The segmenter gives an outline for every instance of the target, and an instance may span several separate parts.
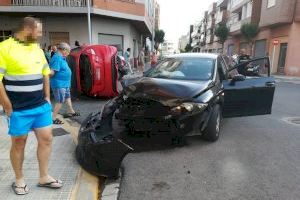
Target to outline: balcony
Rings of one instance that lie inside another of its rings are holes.
[[[249,0],[231,0],[229,4],[229,11],[232,12],[237,12],[241,11],[243,6],[249,2],[251,1]]]
[[[234,35],[235,34],[239,34],[240,32],[241,26],[246,23],[250,23],[251,21],[251,17],[245,19],[243,20],[237,21],[233,23],[232,22],[229,26],[230,30],[230,33]]]
[[[51,7],[86,7],[87,5],[87,0],[12,0],[12,6],[34,6]]]
[[[212,3],[209,7],[208,12],[209,16],[211,14],[214,14],[216,11],[216,7],[217,3]]]
[[[230,0],[220,0],[218,1],[217,2],[217,7],[221,8],[222,9],[226,9],[228,4],[228,1]]]
[[[221,11],[217,12],[216,17],[216,24],[219,24],[223,22],[227,22],[226,21],[228,17],[228,11],[226,10]]]
[[[275,5],[269,8],[267,6],[268,1],[267,0],[263,0],[262,3],[262,9],[260,21],[260,27],[275,26],[293,23],[294,18],[296,22],[298,17],[299,20],[300,18],[300,4],[296,2],[298,1],[293,0],[283,1],[276,1]]]
[[[206,40],[206,44],[210,44],[213,43],[214,39],[214,35],[209,34],[208,36],[207,34]]]
[[[206,26],[207,30],[209,29],[213,29],[215,26],[215,21],[217,20],[213,19],[207,22],[207,28]]]

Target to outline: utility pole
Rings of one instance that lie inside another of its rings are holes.
[[[155,27],[156,13],[156,1],[154,0],[153,3],[153,9],[154,7],[153,16],[153,22],[152,27],[153,25],[152,30],[152,51],[154,51],[155,41],[154,42],[155,32]]]
[[[91,22],[91,18],[90,14],[91,16],[90,0],[87,0],[87,12],[88,24],[88,28],[89,42],[90,46],[92,43],[92,37]]]

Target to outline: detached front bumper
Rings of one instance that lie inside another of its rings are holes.
[[[113,136],[110,125],[110,122],[108,118],[103,119],[105,120],[100,120],[100,113],[93,115],[91,115],[83,122],[79,132],[78,141],[78,145],[76,149],[76,156],[77,160],[82,167],[89,172],[98,176],[103,176],[111,178],[117,178],[119,173],[120,166],[123,159],[127,154],[133,150],[133,149],[119,139]]]

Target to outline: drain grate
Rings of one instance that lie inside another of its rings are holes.
[[[62,128],[54,128],[53,131],[53,135],[54,137],[59,136],[61,136],[69,134],[70,133],[66,131]]]
[[[291,117],[287,118],[282,119],[288,123],[296,125],[300,125],[300,117]]]

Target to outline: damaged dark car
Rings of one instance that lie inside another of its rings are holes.
[[[220,135],[222,118],[271,114],[272,105],[275,88],[274,78],[270,76],[270,63],[268,57],[254,59],[233,67],[226,56],[213,54],[191,53],[193,54],[178,54],[165,58],[155,67],[146,72],[143,77],[132,80],[127,80],[123,92],[117,97],[107,102],[100,112],[91,114],[84,122],[80,128],[79,141],[76,151],[77,160],[86,170],[97,175],[112,177],[118,177],[119,169],[122,160],[127,153],[134,151],[135,147],[124,139],[128,135],[142,134],[148,137],[167,135],[171,144],[179,144],[188,133],[195,132],[207,141],[213,142],[217,141]],[[260,71],[252,76],[237,73],[237,68],[251,69],[254,65]]]

